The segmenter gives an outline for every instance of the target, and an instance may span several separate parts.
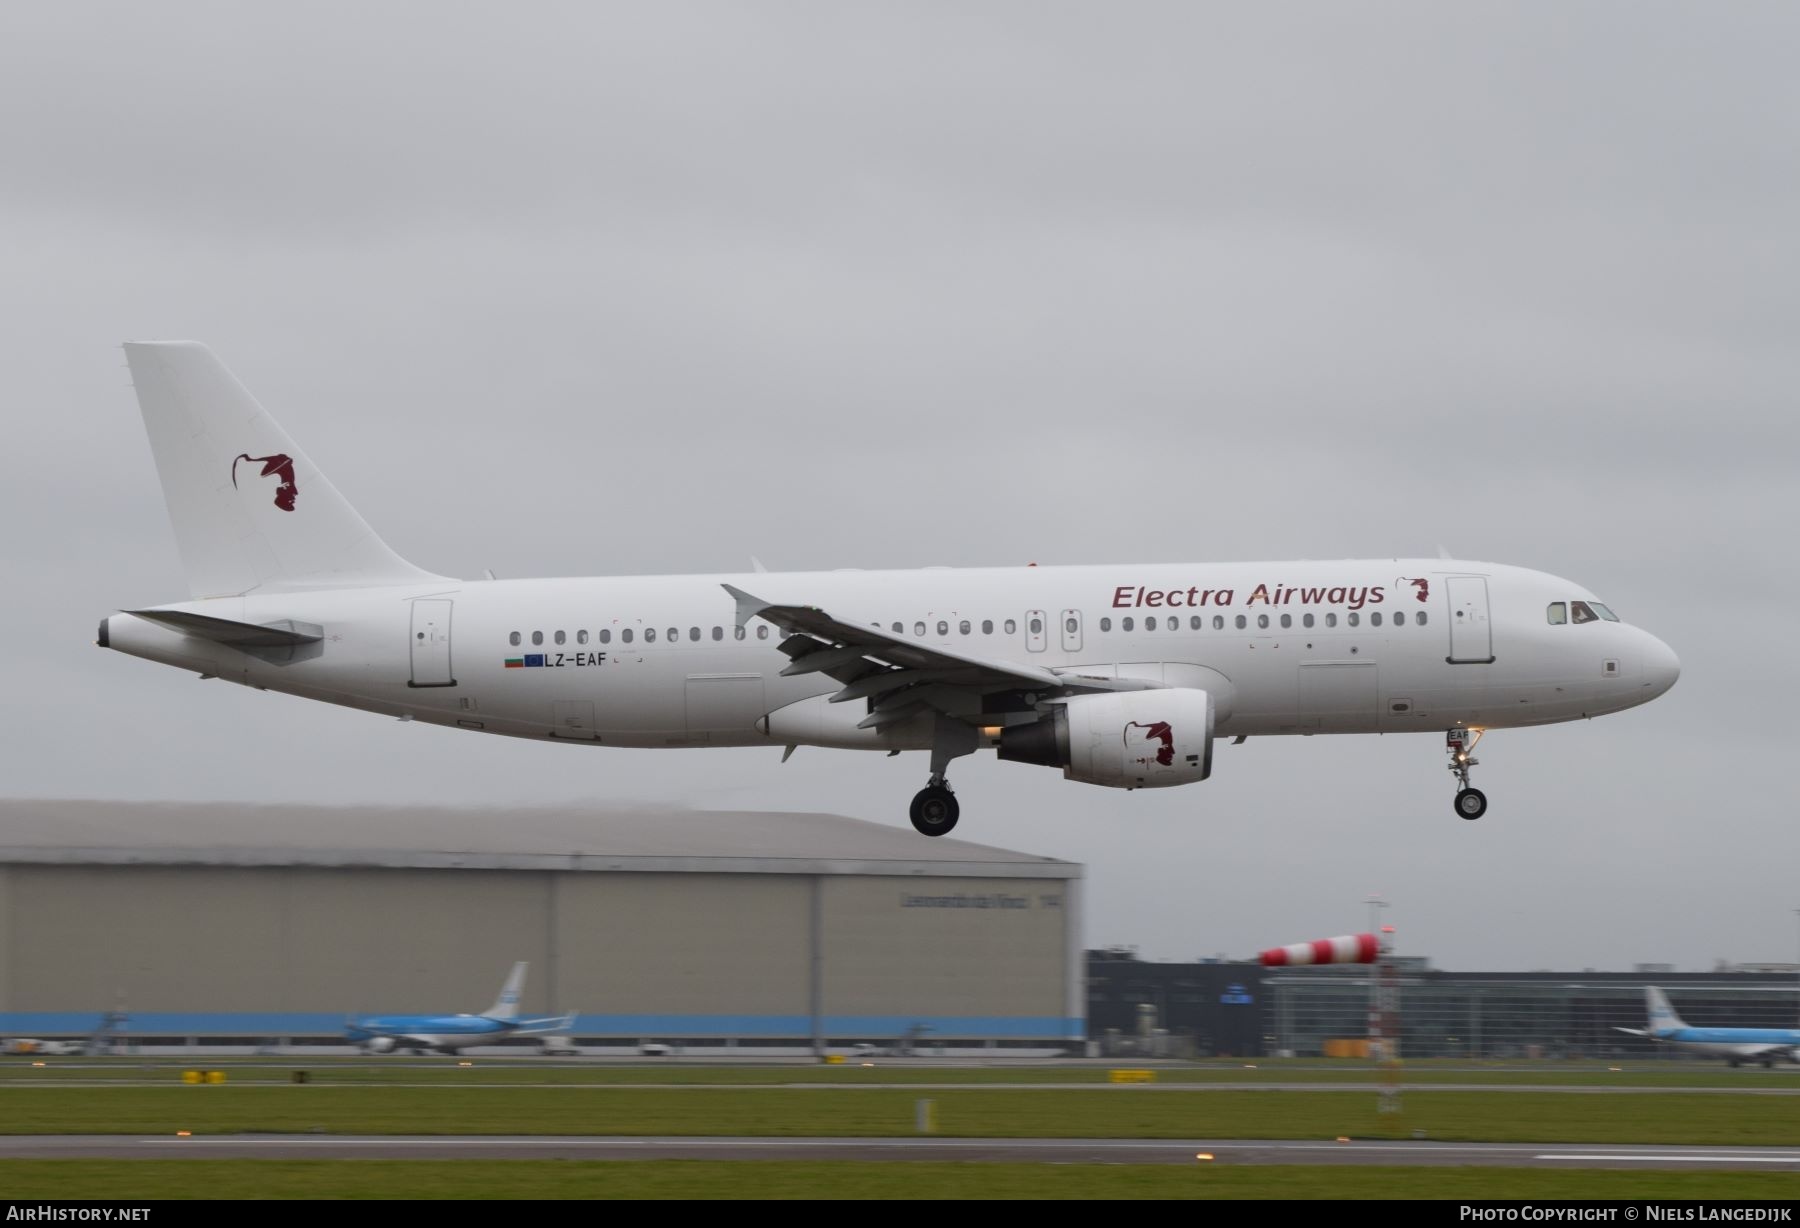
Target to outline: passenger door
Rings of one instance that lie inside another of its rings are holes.
[[[1026,646],[1030,652],[1041,652],[1046,649],[1047,621],[1046,613],[1041,610],[1026,611],[1025,618]]]
[[[452,672],[450,635],[453,601],[445,599],[420,599],[412,601],[410,649],[411,676],[409,687],[444,687],[457,685]]]
[[[1077,610],[1067,609],[1062,611],[1060,616],[1061,634],[1061,643],[1063,651],[1069,653],[1079,653],[1082,648],[1082,624],[1081,613]]]
[[[1450,629],[1449,663],[1489,663],[1494,662],[1486,578],[1478,576],[1454,576],[1448,578],[1446,584]]]

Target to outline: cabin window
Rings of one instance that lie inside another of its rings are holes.
[[[903,634],[904,630],[904,625],[900,622],[896,621],[891,624],[891,629],[894,634]]]
[[[1347,621],[1348,625],[1354,627],[1360,625],[1360,613],[1353,611],[1347,615]]]
[[[972,631],[972,626],[970,621],[965,619],[960,621],[959,626],[959,633],[964,636],[970,635]]]
[[[540,631],[533,631],[531,639],[534,646],[540,646],[544,643],[543,633]]]
[[[1016,621],[1010,618],[1003,621],[1003,630],[1006,635],[1012,635],[1016,633]]]
[[[643,634],[645,642],[649,643],[657,641],[657,633],[655,628],[645,628]]]
[[[715,641],[721,641],[723,637],[723,627],[716,625],[711,629],[711,638]]]
[[[1202,616],[1195,615],[1190,617],[1190,629],[1196,631],[1202,630],[1204,626],[1204,620]]]
[[[991,635],[993,632],[993,625],[992,620],[983,620],[981,624],[981,632],[985,635]]]
[[[746,637],[746,628],[741,625],[736,625],[733,630],[734,640],[743,641]]]
[[[949,625],[947,621],[939,620],[937,624],[937,635],[943,638],[949,634]]]
[[[1598,613],[1602,619],[1616,622],[1620,621],[1616,615],[1611,611],[1609,607],[1597,601],[1590,603],[1594,611]]]
[[[1065,620],[1065,630],[1067,634],[1072,635],[1076,634],[1079,629],[1079,622],[1075,617],[1070,617]]]
[[[1381,612],[1377,611],[1371,613],[1370,620],[1371,625],[1378,627],[1382,625],[1383,620]]]
[[[609,643],[611,639],[611,630],[602,628],[598,633],[597,636],[599,643]]]
[[[1267,629],[1270,625],[1270,617],[1265,613],[1258,615],[1257,624],[1260,629]]]
[[[1567,607],[1565,602],[1552,602],[1547,607],[1547,622],[1552,625],[1561,625],[1567,623]]]
[[[1302,625],[1306,628],[1312,628],[1316,622],[1313,613],[1308,612],[1303,614],[1302,619]]]
[[[1135,628],[1135,622],[1132,616],[1126,616],[1121,619],[1121,629],[1125,632],[1132,632]]]
[[[1571,623],[1580,624],[1598,620],[1598,616],[1586,602],[1577,600],[1570,603]]]
[[[1099,621],[1099,630],[1104,633],[1112,631],[1112,625],[1110,617],[1102,617]]]
[[[559,630],[554,633],[553,640],[556,645],[560,646],[565,644],[566,636],[564,631]]]
[[[1235,617],[1235,627],[1241,630],[1247,628],[1247,620],[1246,616],[1240,614]]]
[[[1397,626],[1406,624],[1406,615],[1404,611],[1396,611],[1393,615],[1393,624]]]
[[[1427,614],[1423,611],[1415,611],[1415,621],[1417,625],[1424,626],[1427,622]]]
[[[701,631],[698,626],[690,627],[689,638],[691,642],[700,640],[701,636]]]
[[[671,627],[667,629],[667,640],[671,643],[678,642],[680,638],[680,632],[678,627]]]
[[[926,624],[921,621],[915,623],[914,630],[915,636],[924,636],[926,632]]]
[[[1218,630],[1224,629],[1225,621],[1223,615],[1214,615],[1212,621],[1213,629]]]
[[[767,625],[759,625],[757,628],[757,638],[760,640],[766,640],[769,635],[769,629]]]
[[[1280,617],[1280,625],[1284,630],[1292,627],[1292,615],[1284,612]]]
[[[1157,628],[1157,620],[1155,616],[1147,616],[1144,620],[1144,629],[1148,632],[1154,632]]]
[[[1031,617],[1029,625],[1031,635],[1038,635],[1042,634],[1044,629],[1043,620],[1038,617]]]
[[[512,631],[509,636],[509,643],[514,646],[519,646],[522,642],[522,638],[521,633],[517,631]]]
[[[622,643],[631,643],[633,639],[633,630],[630,628],[623,628],[620,633]]]
[[[1327,612],[1324,616],[1324,622],[1326,627],[1335,627],[1337,624],[1337,617],[1335,612]]]
[[[587,630],[581,629],[576,632],[576,640],[577,644],[586,644],[589,638]]]

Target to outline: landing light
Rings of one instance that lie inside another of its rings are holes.
[[[471,1067],[475,1064],[471,1061],[464,1060],[457,1063],[459,1067]]]
[[[177,1137],[191,1137],[191,1131],[185,1130],[180,1130],[176,1132]]]
[[[1214,1159],[1214,1155],[1210,1153],[1201,1152],[1196,1154],[1196,1161],[1211,1161]]]

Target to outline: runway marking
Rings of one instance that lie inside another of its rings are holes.
[[[1791,1164],[1800,1163],[1800,1154],[1784,1156],[1685,1155],[1654,1153],[1650,1154],[1546,1154],[1534,1156],[1537,1160],[1674,1163],[1688,1162],[1701,1163],[1748,1163]]]

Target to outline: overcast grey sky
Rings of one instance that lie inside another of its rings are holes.
[[[1086,862],[1089,941],[1185,959],[1360,929],[1369,892],[1387,894],[1404,949],[1453,968],[1573,968],[1797,958],[1793,695],[1800,304],[1800,9],[1784,4],[657,4],[8,4],[0,7],[0,313],[4,337],[0,762],[7,795],[510,804],[585,799],[832,811],[902,825],[925,760],[821,751],[598,751],[471,736],[239,689],[93,649],[93,625],[109,611],[186,595],[118,341],[182,335],[210,343],[399,552],[443,574],[562,575],[838,567],[1457,554],[1539,567],[1583,582],[1682,655],[1683,681],[1652,706],[1590,723],[1489,735],[1477,779],[1493,803],[1479,824],[1456,820],[1438,737],[1267,739],[1222,749],[1207,784],[1126,795],[985,756],[956,765],[964,837]]]

